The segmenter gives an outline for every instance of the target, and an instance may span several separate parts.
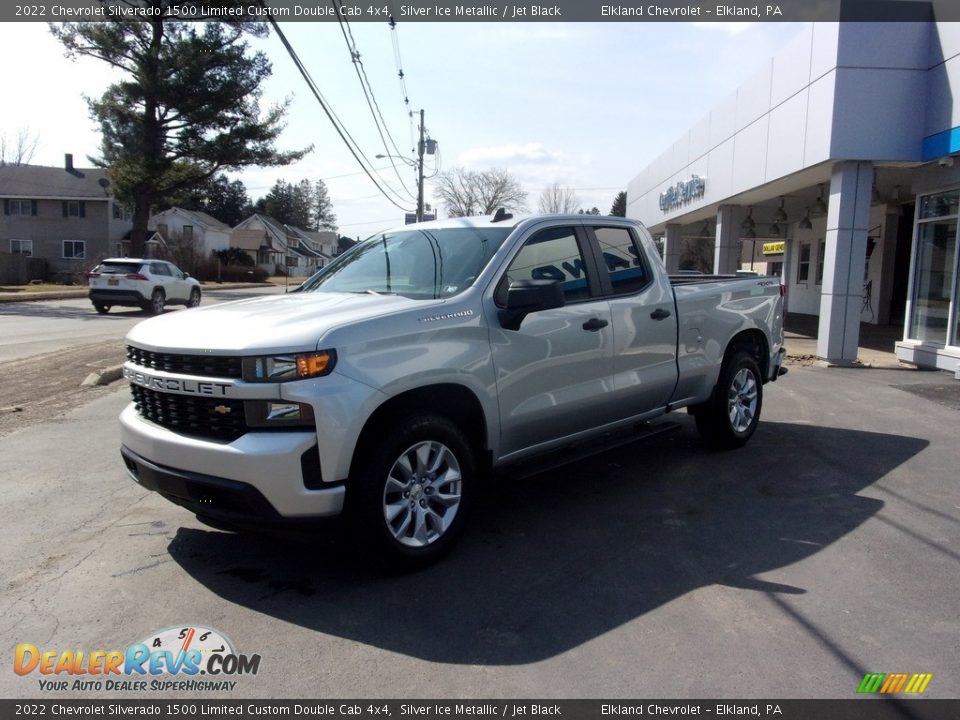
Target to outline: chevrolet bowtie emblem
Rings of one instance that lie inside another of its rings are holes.
[[[229,413],[233,410],[229,407],[224,405],[218,405],[213,408],[214,412],[224,415]]]

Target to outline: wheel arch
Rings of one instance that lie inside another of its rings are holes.
[[[490,458],[487,420],[481,402],[472,390],[463,385],[455,383],[438,383],[410,389],[389,398],[376,408],[366,420],[356,443],[350,465],[350,476],[354,474],[359,461],[381,433],[389,430],[390,425],[411,412],[433,413],[444,417],[457,424],[470,441],[483,463],[489,464]]]
[[[734,354],[741,351],[746,352],[754,358],[761,372],[763,382],[766,382],[769,375],[769,366],[770,362],[769,343],[764,333],[757,327],[739,332],[731,338],[726,348],[723,360],[724,364]]]

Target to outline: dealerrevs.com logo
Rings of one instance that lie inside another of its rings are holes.
[[[195,625],[170,627],[154,633],[122,650],[62,650],[41,648],[29,643],[17,644],[14,655],[14,672],[21,676],[38,676],[39,690],[44,691],[200,691],[232,691],[237,684],[235,677],[258,674],[262,657],[258,654],[238,654],[227,638],[217,630]]]

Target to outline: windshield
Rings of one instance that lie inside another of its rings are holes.
[[[356,246],[304,283],[302,292],[344,292],[400,295],[416,299],[446,298],[461,292],[471,285],[513,228],[462,228],[402,230],[374,235]]]

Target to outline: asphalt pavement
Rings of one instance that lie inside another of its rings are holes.
[[[706,451],[686,414],[676,414],[681,429],[666,438],[634,444],[517,482],[493,483],[466,536],[447,559],[412,575],[382,575],[356,566],[350,548],[331,533],[300,541],[234,535],[205,527],[186,512],[128,480],[119,459],[117,417],[129,393],[122,387],[57,419],[0,438],[0,567],[4,567],[0,614],[0,648],[30,642],[46,650],[122,649],[162,628],[198,623],[222,631],[240,652],[261,654],[260,674],[238,678],[236,690],[202,697],[555,697],[559,698],[706,697],[852,698],[865,672],[933,672],[927,697],[956,697],[960,670],[960,597],[957,580],[960,551],[960,497],[957,486],[959,411],[901,386],[943,383],[940,373],[796,367],[766,390],[762,424],[747,448],[723,454]],[[38,677],[0,673],[0,697],[39,697]],[[130,693],[98,691],[96,697],[131,697]],[[82,697],[80,690],[48,697]]]

